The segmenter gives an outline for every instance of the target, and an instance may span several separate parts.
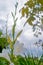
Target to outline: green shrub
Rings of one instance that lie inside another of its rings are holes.
[[[0,38],[0,52],[2,52],[2,50],[4,47],[5,49],[8,44],[8,42],[7,42],[5,37],[1,37],[3,38]]]
[[[40,60],[38,57],[34,57],[34,58],[29,56],[27,57],[28,56],[22,57],[23,56],[18,56],[13,59],[14,60],[13,64],[14,62],[14,65],[43,65],[43,56],[41,56]]]

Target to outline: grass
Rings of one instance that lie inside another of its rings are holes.
[[[29,56],[27,57],[28,56],[23,57],[19,55],[20,56],[14,56],[12,62],[13,63],[15,64],[13,65],[43,65],[43,54],[40,59],[38,57],[34,57],[34,58]],[[10,65],[9,61],[4,58],[0,57],[0,65]]]
[[[6,59],[2,57],[0,57],[0,65],[10,65],[10,62]]]
[[[43,54],[40,59],[38,57],[34,57],[34,58],[29,56],[27,57],[28,56],[23,57],[19,55],[19,56],[14,57],[13,61],[11,61],[15,64],[13,65],[43,65]]]

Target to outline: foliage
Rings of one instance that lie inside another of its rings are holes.
[[[6,34],[4,35],[1,29],[0,32],[0,48],[1,46],[0,51],[1,53],[2,51],[2,49],[7,47],[8,46],[7,37],[7,20],[6,22]]]
[[[13,65],[43,65],[43,54],[40,58],[40,59],[37,57],[33,57],[29,56],[29,55],[24,57],[20,55],[18,56],[11,56],[14,58],[9,57],[11,58],[13,63],[15,64]],[[2,65],[6,65],[4,64],[9,65],[10,64],[9,61],[2,57],[0,57],[0,64]]]
[[[0,65],[10,65],[9,61],[2,57],[0,57]]]
[[[0,38],[0,46],[3,48],[7,46],[9,44],[6,44],[6,38],[4,37],[2,38]]]
[[[21,10],[22,16],[25,16],[25,13],[27,17],[32,15],[32,16],[36,16],[36,14],[40,13],[38,12],[43,12],[43,10],[40,8],[43,7],[43,3],[42,5],[43,1],[43,0],[30,0],[26,2],[25,5]],[[25,6],[26,6],[26,7],[25,8]],[[32,17],[30,17],[30,18],[31,18]],[[29,18],[28,17],[28,19],[29,19]],[[30,20],[30,22],[31,22],[31,21]],[[30,23],[30,25],[31,25],[31,24]]]
[[[41,35],[41,33],[39,29],[39,27],[40,29],[43,30],[43,14],[42,14],[43,13],[43,0],[29,0],[24,5],[21,10],[22,17],[26,17],[26,21],[25,24],[27,23],[32,26],[33,29],[33,32],[35,32],[35,36],[38,37],[38,34]],[[37,27],[37,30],[36,30],[36,27]],[[38,34],[36,34],[37,32]],[[41,17],[40,17],[41,14]],[[37,19],[37,18],[39,18]],[[39,25],[39,24],[41,24]],[[39,20],[38,19],[39,19]],[[42,24],[42,25],[41,25]],[[40,32],[40,33],[39,32]]]
[[[31,27],[32,25],[32,27],[34,34],[35,37],[38,37],[38,35],[41,35],[43,31],[43,0],[28,0],[24,5],[21,10],[22,17],[26,17],[26,21],[24,26],[25,26],[27,22]],[[42,45],[42,51],[43,49],[43,43],[41,44],[40,42],[40,45]]]
[[[0,52],[2,52],[2,50],[4,47],[5,49],[8,44],[6,37],[4,37],[2,32],[0,32]]]
[[[0,31],[0,37],[2,35],[2,31]]]

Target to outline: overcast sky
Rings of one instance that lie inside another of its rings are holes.
[[[11,28],[11,27],[13,24],[13,19],[11,15],[11,11],[15,12],[14,11],[14,8],[16,1],[18,1],[19,5],[18,3],[18,10],[23,7],[21,6],[24,6],[24,4],[27,0],[0,0],[0,30],[2,27],[4,22],[5,25],[4,21],[6,21],[7,20],[7,16],[8,16],[8,26],[10,30]],[[24,43],[24,46],[29,48],[29,44],[30,46],[33,42],[34,44],[37,39],[38,41],[38,38],[35,38],[33,35],[32,28],[27,24],[24,28],[23,33],[21,35],[19,40],[23,43]],[[22,23],[26,20],[25,19],[24,17],[21,21],[20,18],[20,16],[18,12],[17,11],[17,15],[19,18],[17,22],[17,30],[15,31],[20,30],[23,28],[23,24],[25,23]],[[43,34],[41,38],[41,36],[39,36],[39,39],[43,38]],[[32,47],[33,49],[33,44]],[[3,23],[2,24],[2,22],[3,22]]]

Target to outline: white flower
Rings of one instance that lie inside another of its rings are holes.
[[[10,65],[14,65],[12,62]]]
[[[14,55],[23,55],[21,54],[25,53],[26,49],[24,48],[24,44],[22,43],[16,43],[14,46]]]

